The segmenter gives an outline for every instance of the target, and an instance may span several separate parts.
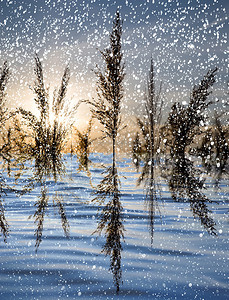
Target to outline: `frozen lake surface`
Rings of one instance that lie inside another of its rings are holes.
[[[228,273],[228,231],[229,227],[228,212],[228,198],[229,194],[228,179],[222,178],[217,189],[212,178],[207,177],[205,195],[214,203],[208,203],[208,207],[212,212],[211,216],[216,223],[217,236],[210,235],[202,225],[198,218],[194,218],[188,202],[174,202],[165,179],[161,180],[161,200],[157,202],[154,223],[154,233],[152,246],[150,233],[147,207],[145,203],[145,192],[143,186],[137,187],[136,182],[139,175],[132,164],[130,159],[124,159],[119,162],[119,170],[121,181],[121,201],[123,206],[125,234],[125,239],[122,243],[123,250],[121,259],[122,281],[119,294],[117,296],[112,273],[109,269],[110,265],[110,258],[101,253],[105,240],[103,235],[93,234],[97,226],[97,215],[98,205],[90,203],[93,189],[90,182],[90,178],[83,172],[78,173],[76,157],[71,158],[66,155],[66,173],[56,184],[52,178],[46,182],[46,187],[42,197],[40,183],[35,184],[35,188],[31,192],[19,197],[13,193],[9,192],[4,201],[5,217],[10,227],[10,233],[5,244],[2,235],[0,242],[0,299],[117,299],[229,299]],[[96,186],[102,178],[101,169],[98,163],[109,164],[112,156],[99,154],[95,154],[90,157],[93,163],[90,168],[92,185]],[[17,189],[21,186],[28,174],[19,179]],[[7,178],[9,184],[13,183],[13,179]],[[38,246],[36,252],[36,241]]]

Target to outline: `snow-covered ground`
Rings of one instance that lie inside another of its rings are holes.
[[[48,206],[44,205],[42,210],[34,216],[41,198],[41,189],[38,183],[30,193],[19,197],[9,192],[4,202],[5,216],[10,226],[10,234],[5,244],[1,236],[0,245],[0,299],[105,299],[228,299],[229,292],[228,283],[228,231],[229,227],[228,216],[228,197],[229,193],[228,180],[224,179],[220,182],[220,189],[215,189],[211,178],[207,178],[205,194],[211,200],[216,201],[208,204],[208,208],[213,212],[211,216],[215,219],[218,236],[209,235],[198,219],[194,219],[188,202],[173,202],[166,182],[162,180],[161,187],[161,200],[157,204],[155,216],[153,244],[151,246],[147,207],[145,203],[145,193],[143,187],[136,187],[137,174],[129,159],[123,159],[119,164],[119,170],[121,177],[121,199],[124,213],[125,241],[122,241],[122,283],[117,296],[112,273],[109,269],[110,265],[110,257],[100,253],[105,241],[103,235],[93,234],[97,225],[97,204],[90,203],[92,188],[89,177],[84,173],[77,173],[77,163],[75,157],[66,156],[66,174],[56,183],[51,179],[46,182],[46,196],[42,199],[48,202]],[[109,164],[112,158],[108,155],[95,154],[90,157],[93,163],[90,168],[92,184],[96,185],[102,178],[101,169],[97,163]],[[38,221],[34,222],[40,212],[40,231],[43,225],[43,230],[40,244],[36,252],[36,242]],[[65,236],[63,226],[67,230],[70,225],[69,237]],[[25,178],[19,179],[18,188]],[[63,216],[65,210],[67,221]]]

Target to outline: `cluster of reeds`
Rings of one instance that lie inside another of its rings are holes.
[[[35,205],[36,211],[33,216],[37,225],[36,236],[36,251],[42,241],[43,224],[46,211],[48,208],[48,188],[46,182],[47,177],[52,176],[56,182],[58,177],[64,172],[63,151],[66,143],[67,134],[73,123],[74,115],[78,106],[71,107],[67,101],[66,96],[67,88],[70,77],[70,72],[69,67],[65,68],[59,89],[54,91],[52,103],[50,103],[48,91],[45,87],[44,81],[42,64],[37,54],[35,57],[35,66],[34,70],[36,78],[33,88],[35,96],[34,100],[37,106],[40,116],[36,116],[29,111],[20,108],[19,112],[22,118],[21,123],[26,127],[24,128],[18,123],[16,123],[17,137],[15,144],[19,150],[21,156],[26,159],[30,159],[34,160],[34,173],[30,181],[33,186],[37,181],[41,187],[41,195]],[[53,205],[58,207],[58,211],[61,218],[62,226],[67,237],[69,233],[69,226],[62,198],[57,195],[53,198]],[[67,127],[65,121],[68,117],[68,122]]]
[[[16,145],[20,153],[25,155],[28,154],[29,159],[34,159],[35,163],[35,169],[39,175],[40,174],[47,176],[53,175],[56,180],[58,174],[62,172],[63,164],[62,157],[68,131],[72,124],[73,118],[76,111],[76,106],[70,109],[66,97],[66,92],[70,77],[70,72],[69,67],[66,67],[62,78],[60,88],[54,91],[53,99],[52,103],[50,103],[48,91],[44,83],[43,70],[41,62],[37,54],[35,57],[35,66],[34,70],[36,78],[33,87],[33,89],[35,96],[34,100],[39,112],[39,116],[35,115],[31,112],[21,108],[17,111],[21,114],[22,123],[25,127],[16,124],[17,136]],[[67,116],[69,123],[63,122]]]
[[[44,85],[43,68],[38,55],[36,55],[34,72],[36,78],[33,86],[34,98],[39,114],[38,116],[27,110],[20,108],[15,112],[9,112],[5,104],[5,90],[9,75],[9,68],[5,62],[0,75],[0,136],[1,140],[0,149],[0,156],[3,162],[7,162],[9,167],[12,157],[16,168],[16,179],[20,176],[25,167],[27,160],[34,161],[33,175],[28,180],[21,193],[29,192],[37,183],[41,188],[41,195],[35,205],[36,209],[34,216],[37,225],[36,236],[36,251],[42,239],[43,223],[48,204],[48,199],[46,179],[51,176],[57,181],[57,176],[62,174],[64,170],[63,155],[63,151],[66,141],[68,131],[73,122],[77,106],[71,107],[66,98],[67,87],[70,79],[70,72],[69,67],[65,68],[59,89],[54,91],[52,103],[50,102],[48,90]],[[10,188],[6,185],[6,180],[1,172],[0,177],[0,224],[2,233],[5,241],[9,231],[9,227],[5,218],[4,209],[2,198]],[[69,226],[65,212],[64,205],[62,198],[56,195],[53,203],[58,209],[65,234],[68,236]],[[6,126],[6,122],[14,115],[14,121],[11,120],[11,128]],[[68,122],[67,127],[64,119],[68,118]],[[3,169],[3,164],[1,164],[1,169]],[[12,130],[14,134],[10,134]]]
[[[209,89],[214,85],[217,68],[207,71],[206,76],[201,80],[200,84],[194,87],[191,94],[189,103],[185,106],[178,103],[173,105],[166,124],[167,132],[167,146],[170,151],[170,174],[167,173],[166,175],[173,199],[177,201],[184,200],[188,201],[194,217],[198,218],[202,224],[210,234],[216,235],[217,233],[214,220],[209,216],[211,212],[206,205],[211,202],[202,192],[204,182],[201,178],[201,172],[200,171],[187,156],[187,154],[200,154],[205,162],[209,162],[214,152],[214,160],[222,170],[227,162],[228,156],[228,148],[226,140],[226,131],[224,131],[218,115],[215,114],[215,123],[210,130],[203,131],[204,126],[206,126],[206,110],[211,103],[208,98],[212,91]],[[200,149],[194,142],[195,139],[201,138],[201,134],[203,137]]]
[[[207,230],[210,234],[216,234],[215,222],[209,215],[211,211],[207,207],[209,200],[202,192],[203,186],[203,182],[200,178],[200,172],[186,156],[189,150],[194,153],[192,146],[195,138],[203,134],[202,129],[206,121],[206,109],[211,103],[208,98],[211,93],[210,89],[214,83],[217,68],[210,70],[200,83],[193,88],[188,105],[184,106],[179,103],[174,104],[164,126],[160,126],[161,114],[163,103],[161,96],[161,85],[156,95],[153,65],[151,60],[151,67],[148,82],[148,90],[145,102],[147,120],[136,119],[141,133],[137,133],[133,145],[133,160],[138,170],[141,161],[143,161],[142,171],[137,183],[145,182],[150,220],[151,238],[153,238],[155,206],[157,198],[160,193],[160,188],[155,179],[156,170],[167,180],[173,199],[177,201],[184,200],[189,201],[194,217],[199,218],[201,223]],[[200,148],[196,148],[205,158],[215,153],[214,160],[224,168],[228,158],[228,148],[225,131],[218,117],[215,113],[215,126],[214,135],[210,129],[205,134]],[[156,165],[157,159],[157,154],[164,152],[167,164],[160,163]]]

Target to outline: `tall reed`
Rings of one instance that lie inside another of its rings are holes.
[[[133,159],[135,165],[139,170],[140,161],[143,161],[144,165],[140,176],[137,182],[138,186],[141,182],[145,182],[146,194],[146,202],[148,207],[149,215],[149,219],[151,238],[151,242],[153,242],[154,224],[155,208],[159,194],[158,190],[159,186],[155,180],[156,176],[155,172],[157,167],[156,162],[156,158],[159,158],[160,145],[161,139],[160,132],[160,128],[162,116],[162,110],[164,102],[162,96],[162,84],[161,82],[158,91],[156,89],[154,68],[153,61],[151,58],[149,74],[147,78],[147,88],[145,98],[145,118],[143,119],[137,118],[137,124],[140,130],[140,134],[138,131],[133,143],[132,153]]]
[[[100,213],[100,219],[97,230],[100,234],[104,229],[106,238],[106,242],[103,248],[103,252],[107,255],[110,255],[110,268],[113,274],[114,282],[118,293],[122,276],[121,265],[121,252],[122,248],[121,243],[121,237],[123,237],[124,228],[122,224],[123,219],[122,212],[122,207],[120,199],[119,183],[116,159],[117,135],[121,126],[121,102],[123,98],[123,81],[125,76],[124,69],[124,65],[122,62],[123,55],[121,49],[122,23],[119,12],[117,12],[113,23],[113,27],[110,36],[110,47],[101,52],[105,65],[104,72],[97,68],[96,74],[98,78],[97,93],[98,99],[93,101],[87,101],[91,108],[92,117],[98,120],[103,126],[103,131],[104,137],[110,138],[112,143],[112,166],[108,168],[104,171],[104,177],[100,184],[97,186],[95,199],[100,205],[104,205]],[[107,203],[104,202],[108,199]]]

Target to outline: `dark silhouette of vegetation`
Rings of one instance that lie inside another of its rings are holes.
[[[142,160],[144,163],[141,174],[137,182],[139,184],[143,181],[147,188],[147,194],[151,234],[153,240],[155,206],[160,192],[160,187],[156,183],[155,179],[157,170],[168,180],[168,184],[174,200],[179,201],[184,200],[189,201],[194,217],[199,218],[202,224],[210,234],[216,234],[215,221],[208,215],[212,212],[206,206],[210,202],[202,192],[204,182],[199,179],[200,171],[193,167],[193,163],[185,157],[188,149],[193,142],[195,137],[202,133],[201,128],[205,121],[205,116],[206,108],[212,103],[206,100],[210,93],[209,88],[215,83],[215,76],[217,69],[209,71],[199,85],[194,87],[190,98],[190,102],[187,107],[183,106],[178,103],[174,104],[168,118],[166,125],[161,128],[160,124],[163,101],[160,101],[161,87],[156,97],[155,89],[153,66],[152,61],[149,79],[146,106],[147,117],[146,121],[137,119],[141,134],[137,133],[133,145],[133,157],[135,165],[138,169]],[[168,164],[167,169],[164,165],[158,164],[158,169],[156,163],[159,159],[156,154],[161,153],[160,142],[162,138],[167,138],[169,148],[170,157],[165,160]],[[217,141],[218,149],[224,149],[226,142],[222,127],[218,119],[217,126],[218,130]],[[206,144],[205,146],[207,151],[212,150]],[[159,138],[155,141],[156,134],[155,129]],[[166,130],[166,134],[162,133]]]
[[[215,112],[214,115],[214,125],[213,138],[215,157],[216,167],[220,172],[227,171],[226,168],[228,165],[229,156],[229,152],[228,137],[227,138],[228,131],[228,127],[224,127],[220,119],[221,115]]]
[[[167,128],[167,146],[169,146],[170,152],[173,158],[179,156],[183,159],[188,148],[193,142],[195,136],[202,133],[201,128],[205,123],[206,119],[205,115],[206,109],[212,102],[208,100],[208,96],[212,93],[209,90],[215,82],[215,76],[218,68],[216,68],[208,71],[206,75],[201,81],[199,85],[195,86],[194,87],[191,94],[189,104],[186,106],[176,103],[173,105],[166,124],[165,128]]]
[[[89,169],[88,169],[90,162],[89,158],[90,150],[91,145],[93,141],[90,136],[92,128],[93,123],[93,119],[91,118],[88,125],[87,129],[83,132],[81,132],[77,129],[76,128],[77,136],[77,144],[75,152],[76,150],[77,157],[79,164],[78,170],[81,171],[85,171],[88,173],[89,173]]]
[[[37,227],[34,234],[36,238],[35,248],[37,252],[40,245],[42,241],[43,235],[45,216],[48,212],[48,209],[52,206],[55,210],[56,206],[58,209],[58,213],[60,217],[62,226],[63,229],[66,237],[69,237],[69,234],[70,228],[65,209],[65,205],[63,199],[63,198],[57,191],[53,196],[53,202],[50,206],[49,201],[49,194],[48,185],[45,180],[45,178],[44,177],[42,181],[39,180],[42,178],[42,173],[38,178],[40,186],[40,195],[38,199],[34,205],[36,208],[34,215],[29,217],[30,218],[34,218],[34,223],[35,223]]]
[[[156,93],[155,81],[155,77],[153,63],[152,58],[150,67],[149,76],[147,80],[147,91],[145,99],[145,105],[146,117],[143,121],[139,118],[137,119],[137,123],[141,133],[137,132],[136,136],[133,143],[132,153],[133,157],[133,162],[138,169],[140,161],[144,161],[145,162],[142,173],[138,181],[138,185],[147,178],[149,177],[149,174],[153,174],[155,169],[155,159],[158,157],[157,154],[160,153],[160,143],[161,141],[160,130],[162,114],[163,101],[161,95],[162,87],[162,83],[160,83],[159,91]]]
[[[158,197],[159,192],[157,192],[159,185],[156,184],[155,177],[155,172],[157,168],[156,164],[156,160],[159,160],[160,146],[161,139],[159,134],[161,122],[162,114],[163,101],[161,96],[162,88],[162,82],[160,85],[158,92],[156,90],[154,69],[153,62],[152,58],[151,61],[149,75],[147,79],[147,91],[145,99],[145,104],[146,118],[142,121],[139,117],[137,120],[138,126],[140,129],[141,134],[137,133],[133,143],[132,153],[133,161],[138,171],[141,161],[145,162],[144,163],[141,174],[137,182],[138,186],[141,182],[145,182],[146,192],[146,199],[148,207],[149,214],[149,218],[151,237],[151,242],[153,242],[154,222],[155,211],[155,207]]]
[[[167,170],[164,170],[164,177],[167,179],[172,198],[175,201],[184,201],[189,202],[191,211],[192,211],[194,218],[198,218],[200,221],[202,226],[207,230],[209,234],[215,235],[217,234],[216,225],[212,217],[208,215],[212,212],[208,209],[207,204],[212,202],[203,194],[202,190],[204,186],[204,180],[200,179],[201,172],[193,166],[193,162],[185,158],[177,160],[177,159],[168,160]]]
[[[119,185],[117,170],[114,171],[112,167],[108,168],[104,172],[105,176],[98,186],[95,192],[96,197],[92,200],[97,202],[101,208],[100,209],[100,220],[98,224],[96,232],[100,234],[104,229],[106,238],[106,242],[102,250],[103,253],[110,256],[110,270],[112,271],[117,293],[119,292],[120,284],[122,279],[121,260],[121,254],[122,248],[121,239],[124,239],[124,234],[123,217],[122,212],[123,208],[120,199],[121,194],[118,187]],[[115,176],[118,183],[114,185],[114,179],[113,172],[115,172]],[[105,204],[105,202],[108,198],[108,200]]]
[[[229,155],[229,147],[227,142],[228,138],[227,139],[228,130],[227,126],[223,126],[219,114],[215,112],[214,115],[213,124],[205,133],[203,137],[201,145],[197,148],[197,152],[205,161],[204,165],[208,165],[208,169],[210,170],[214,167],[219,170],[225,170],[228,161]],[[212,162],[215,161],[215,163]]]
[[[34,70],[36,78],[33,88],[35,96],[34,100],[37,106],[39,113],[39,117],[36,116],[29,111],[20,108],[19,111],[26,125],[26,134],[22,126],[20,128],[17,123],[16,131],[18,136],[16,145],[19,150],[19,153],[28,154],[28,159],[35,159],[35,170],[38,170],[38,174],[40,174],[40,169],[46,170],[46,175],[48,176],[53,175],[56,180],[58,173],[61,173],[64,167],[62,159],[62,154],[66,141],[68,130],[72,124],[72,118],[76,112],[77,106],[70,108],[66,98],[67,87],[70,79],[70,71],[68,67],[66,67],[64,72],[59,90],[55,90],[52,103],[50,104],[48,93],[48,90],[45,88],[43,76],[43,70],[41,62],[37,54],[35,57],[35,66]],[[66,127],[65,118],[68,118],[68,123]]]
[[[100,51],[105,63],[105,67],[104,74],[99,68],[96,72],[98,79],[98,86],[97,90],[98,100],[91,101],[87,101],[91,107],[92,117],[98,120],[103,126],[104,137],[109,137],[112,141],[112,166],[104,171],[105,177],[97,187],[95,200],[101,205],[105,203],[106,200],[109,199],[100,212],[100,220],[98,224],[97,232],[101,233],[104,229],[106,238],[106,242],[102,250],[105,254],[110,256],[110,268],[112,272],[117,293],[119,292],[120,284],[122,276],[121,263],[121,252],[122,248],[121,243],[121,239],[124,229],[122,223],[123,219],[122,212],[122,206],[120,200],[119,182],[116,164],[116,153],[117,135],[121,125],[121,115],[120,117],[121,102],[123,95],[124,66],[122,62],[121,42],[122,28],[122,23],[119,12],[117,12],[113,25],[112,32],[110,36],[110,47],[104,51]]]
[[[194,216],[198,218],[209,233],[215,235],[216,233],[215,222],[209,215],[210,211],[207,207],[207,203],[210,202],[202,192],[203,184],[204,182],[199,178],[200,172],[193,166],[193,162],[186,158],[186,154],[194,141],[194,138],[202,133],[201,127],[204,126],[206,119],[205,115],[206,109],[212,102],[207,100],[211,92],[209,90],[215,82],[215,76],[218,68],[208,71],[207,74],[200,83],[200,84],[194,87],[191,94],[189,103],[186,107],[176,102],[172,107],[166,126],[167,130],[167,146],[169,146],[170,152],[170,159],[168,159],[169,164],[171,167],[169,173],[164,173],[164,174],[168,180],[168,184],[172,194],[172,198],[176,201],[187,200],[189,203]]]
[[[37,252],[39,246],[42,240],[43,228],[43,227],[45,216],[48,206],[47,188],[44,184],[42,187],[40,196],[35,204],[35,205],[37,208],[33,216],[35,218],[34,223],[37,223],[37,228],[35,231],[36,241],[35,245],[36,251]]]
[[[7,163],[9,167],[11,158],[10,152],[11,150],[11,130],[9,127],[7,130],[6,124],[12,115],[12,114],[8,109],[6,106],[6,86],[9,79],[10,73],[10,71],[7,62],[5,61],[2,68],[0,70],[0,159],[1,159],[3,163]]]
[[[8,67],[7,62],[4,62],[3,66],[0,70],[0,161],[1,172],[0,175],[0,232],[3,237],[5,243],[9,234],[9,225],[5,217],[4,198],[6,195],[6,190],[9,189],[8,185],[6,184],[6,180],[3,174],[4,166],[5,162],[9,163],[10,158],[9,151],[11,146],[10,139],[10,130],[7,131],[5,127],[6,122],[9,118],[8,110],[6,107],[5,97],[6,93],[6,87],[9,77],[10,72]]]
[[[9,117],[8,112],[8,110],[5,105],[6,103],[5,97],[6,93],[6,86],[10,75],[10,71],[7,62],[5,61],[2,68],[0,68],[0,125],[2,130],[2,126],[4,126]]]
[[[140,135],[138,131],[135,136],[134,140],[132,144],[132,159],[138,173],[140,167],[141,159],[143,153],[146,153],[146,149],[143,150],[142,148],[143,148],[141,144],[140,137]],[[144,126],[143,127],[144,129]]]
[[[154,224],[156,208],[158,205],[158,201],[160,198],[160,186],[158,182],[156,181],[156,177],[154,173],[155,172],[151,173],[147,180],[148,185],[146,185],[146,202],[148,211],[149,219],[149,225],[151,241],[151,245],[153,244],[154,232]]]
[[[20,173],[27,170],[26,161],[34,161],[33,175],[27,179],[27,183],[23,190],[28,191],[32,190],[36,185],[40,186],[41,195],[35,204],[36,210],[34,214],[35,221],[37,228],[35,232],[36,240],[36,252],[42,240],[43,226],[45,215],[49,206],[49,202],[47,178],[53,177],[55,183],[64,172],[63,151],[66,141],[68,130],[72,124],[74,115],[78,106],[71,108],[66,99],[66,94],[70,76],[70,72],[68,67],[66,67],[62,78],[60,88],[54,91],[53,100],[51,104],[49,100],[48,89],[45,88],[43,74],[43,70],[41,62],[37,54],[35,57],[35,66],[34,70],[36,78],[33,87],[35,96],[34,100],[37,106],[39,113],[38,117],[31,112],[21,108],[17,110],[18,115],[14,123],[14,135],[13,144],[14,152],[17,156],[18,167],[22,169]],[[53,206],[58,207],[58,211],[61,218],[61,222],[66,236],[69,236],[69,226],[65,212],[64,203],[62,197],[56,194],[53,198]],[[68,118],[68,123],[66,126],[66,118]]]
[[[197,156],[201,158],[203,167],[207,170],[207,172],[213,176],[216,181],[217,186],[223,175],[229,175],[229,168],[228,170],[229,163],[229,156],[228,133],[228,127],[223,125],[221,120],[223,114],[219,114],[216,112],[214,112],[213,124],[204,132],[201,141],[200,145],[195,148],[190,150],[190,153]]]
[[[5,196],[10,192],[16,192],[22,194],[26,191],[18,191],[11,185],[7,185],[7,179],[4,172],[9,176],[11,175],[11,170],[17,166],[15,159],[12,152],[13,148],[12,137],[12,130],[9,124],[7,124],[10,120],[15,114],[7,108],[6,103],[6,88],[10,75],[10,71],[7,62],[5,61],[2,68],[0,68],[0,170],[1,168],[0,177],[0,231],[3,237],[5,243],[9,234],[9,225],[5,217],[5,212],[4,201]]]

